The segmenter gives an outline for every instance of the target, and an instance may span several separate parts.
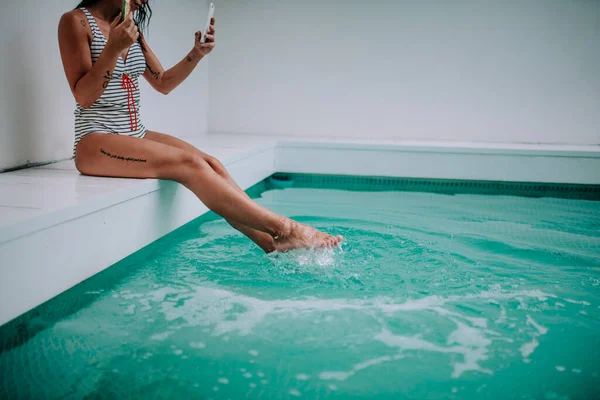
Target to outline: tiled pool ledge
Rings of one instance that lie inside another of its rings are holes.
[[[291,140],[280,140],[277,145],[276,160],[276,169],[281,172],[370,176],[388,176],[414,178],[553,183],[564,183],[596,185],[600,183],[600,146],[569,146],[457,143],[445,142],[386,142],[380,143],[323,141],[315,142]]]
[[[70,161],[0,175],[0,325],[33,308],[95,274],[173,230],[208,211],[188,190],[174,183],[154,180],[110,179],[81,176]],[[570,183],[600,185],[600,148],[593,146],[491,145],[467,143],[324,140],[304,140],[259,136],[215,134],[189,140],[196,146],[220,159],[242,187],[248,188],[276,172],[443,179]]]

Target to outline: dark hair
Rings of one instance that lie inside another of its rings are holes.
[[[149,1],[144,1],[140,7],[134,14],[134,20],[140,32],[140,37],[138,41],[142,47],[143,50],[146,50],[142,44],[141,40],[143,32],[148,30],[150,22],[152,15],[152,10],[149,4]],[[95,4],[103,0],[82,0],[76,8],[86,7],[86,8]]]

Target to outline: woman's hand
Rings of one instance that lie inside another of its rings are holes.
[[[205,43],[201,43],[201,31],[195,33],[195,39],[194,52],[202,57],[206,56],[212,51],[215,46],[215,29],[214,25],[215,23],[215,18],[213,17],[210,24],[208,31],[205,37]]]
[[[109,46],[120,54],[123,50],[127,49],[137,41],[139,36],[138,29],[133,19],[133,13],[130,13],[125,20],[121,24],[120,22],[121,15],[118,15],[113,21],[110,26],[109,38],[107,43],[107,47]]]

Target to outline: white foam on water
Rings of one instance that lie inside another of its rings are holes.
[[[367,368],[371,366],[383,363],[392,360],[392,357],[388,356],[383,356],[381,357],[372,359],[365,361],[361,363],[355,364],[353,369],[355,373],[359,371]]]
[[[382,356],[384,357],[373,358],[360,363],[354,365],[351,370],[347,372],[341,371],[324,371],[319,375],[320,379],[325,380],[338,380],[343,381],[354,375],[358,372],[371,366],[383,363],[394,359],[390,356]]]
[[[331,385],[328,386],[329,389],[333,391],[336,391],[338,389],[336,385],[331,384]]]
[[[131,304],[125,309],[124,314],[125,315],[134,315],[135,313],[136,306],[135,304]]]
[[[142,306],[141,311],[148,311],[152,309],[151,305],[150,304],[150,300],[148,299],[140,299],[139,302],[141,305]]]
[[[457,325],[457,329],[449,335],[447,343],[450,345],[455,343],[466,347],[479,348],[484,348],[491,344],[492,341],[484,336],[484,332],[482,330],[475,327],[470,327],[457,320],[452,321]]]
[[[524,359],[528,359],[528,358],[534,351],[538,346],[539,344],[535,336],[530,342],[525,343],[520,347],[520,351]]]
[[[320,379],[325,380],[335,380],[344,381],[354,373],[343,372],[339,372],[323,371],[319,376]]]
[[[302,396],[301,395],[301,394],[298,390],[294,389],[293,389],[288,392],[288,393],[293,396],[298,397]]]
[[[395,356],[385,356],[367,360],[363,362],[354,365],[351,370],[347,372],[343,371],[325,371],[320,374],[319,378],[323,380],[336,380],[343,381],[354,375],[358,372],[371,366],[394,360],[400,359],[405,357],[402,355],[397,355]]]
[[[296,379],[304,381],[306,381],[310,379],[310,376],[309,376],[305,374],[297,374],[296,377]]]
[[[252,388],[255,388],[257,385],[255,383],[251,383],[248,385]]]
[[[326,312],[346,310],[375,310],[388,314],[401,312],[427,310],[434,310],[452,315],[448,310],[441,311],[443,305],[471,299],[508,299],[520,296],[542,299],[546,299],[551,296],[537,290],[512,292],[508,293],[500,292],[484,292],[462,296],[450,296],[446,298],[435,296],[430,296],[415,300],[410,299],[398,304],[387,298],[378,298],[371,301],[340,299],[319,299],[311,298],[295,300],[265,300],[237,294],[226,290],[212,287],[197,287],[191,297],[189,291],[185,291],[186,300],[183,305],[174,306],[174,302],[161,302],[159,306],[167,321],[182,320],[186,321],[189,326],[213,326],[212,335],[220,336],[234,332],[240,335],[248,335],[256,325],[262,322],[267,315],[274,314],[286,314],[295,315],[308,312]],[[473,318],[461,316],[473,324],[484,328],[487,322],[482,318]],[[158,294],[150,293],[153,298],[163,298],[166,294],[174,292],[163,287]],[[235,319],[230,319],[231,312],[235,312]],[[238,311],[241,307],[243,311]]]
[[[533,326],[536,330],[536,332],[532,334],[532,341],[522,344],[520,348],[521,355],[526,363],[530,362],[529,357],[535,350],[539,345],[537,338],[542,335],[544,335],[548,332],[548,328],[545,327],[536,322],[530,315],[526,315],[526,321],[527,325]]]
[[[487,330],[488,321],[484,318],[471,317],[443,308],[446,304],[463,302],[467,300],[485,300],[492,302],[504,299],[521,299],[530,298],[543,301],[556,296],[536,290],[525,290],[505,292],[498,289],[459,296],[433,296],[405,300],[400,303],[391,298],[383,297],[367,300],[337,299],[320,299],[309,297],[301,299],[266,300],[239,294],[219,288],[211,287],[195,287],[190,294],[189,288],[181,289],[180,295],[186,299],[183,303],[177,301],[177,295],[167,301],[161,301],[157,307],[167,321],[185,321],[186,325],[191,327],[206,326],[213,336],[227,337],[231,334],[243,336],[252,334],[254,329],[269,316],[279,316],[291,319],[300,315],[328,313],[342,311],[362,311],[376,318],[377,313],[390,314],[431,310],[455,323],[457,328],[447,337],[447,346],[436,345],[417,336],[407,336],[395,335],[385,330],[373,338],[386,344],[390,347],[398,348],[399,353],[393,357],[387,356],[357,364],[349,372],[325,371],[320,374],[321,379],[344,380],[375,362],[383,362],[401,357],[403,351],[429,351],[443,353],[462,354],[463,360],[454,362],[452,377],[459,377],[468,370],[491,374],[489,370],[483,368],[478,364],[488,358],[488,348],[492,342],[489,336],[498,338],[500,334]],[[156,293],[150,293],[150,299],[163,299],[168,294],[179,293],[174,289],[162,288]],[[539,324],[528,315],[527,324],[535,328],[537,336],[547,333],[548,329]],[[523,346],[520,353],[530,355],[531,343]],[[152,336],[153,340],[164,340],[171,332]],[[501,318],[506,319],[506,310],[501,307]],[[258,356],[257,350],[250,350],[249,355]]]
[[[213,325],[212,335],[219,336],[234,332],[243,336],[250,334],[253,328],[269,314],[295,314],[308,311],[335,311],[347,309],[365,309],[369,308],[360,304],[353,304],[345,300],[320,300],[316,299],[296,300],[275,300],[269,301],[236,294],[225,290],[208,287],[198,287],[193,296],[187,298],[183,306],[174,307],[171,302],[162,302],[159,306],[167,321],[182,320],[187,322],[188,326],[200,326]],[[228,319],[232,311],[235,312],[236,319]],[[237,311],[241,304],[243,312]]]
[[[193,348],[202,349],[206,347],[206,344],[202,342],[191,342],[190,341],[189,346]]]
[[[535,327],[539,333],[540,335],[544,335],[548,332],[548,328],[542,326],[532,319],[531,316],[527,315],[526,317],[527,319],[527,323]]]
[[[577,374],[581,373],[581,370],[579,369],[572,369],[572,373],[573,372]]]
[[[179,291],[174,288],[167,286],[165,286],[153,291],[148,294],[151,298],[151,301],[156,302],[163,302],[165,299],[167,295],[180,293],[179,292]]]
[[[183,354],[183,351],[180,349],[178,349],[174,351],[174,353],[175,355],[179,355]]]
[[[252,378],[252,374],[249,372],[247,372],[243,374],[244,377],[248,379],[251,378]]]
[[[458,313],[450,311],[440,307],[432,307],[431,309],[435,311],[442,316],[449,316],[458,317],[462,319],[466,320],[470,322],[474,325],[481,328],[487,328],[487,319],[483,318],[472,317],[468,317]]]
[[[506,310],[503,306],[496,302],[500,307],[500,316],[495,320],[496,324],[500,324],[505,322],[507,319],[507,314]]]
[[[513,292],[488,291],[472,294],[449,296],[445,298],[435,295],[422,298],[415,300],[410,299],[400,304],[377,304],[379,309],[383,312],[388,313],[392,313],[400,311],[411,311],[429,309],[438,309],[446,304],[460,302],[464,300],[489,299],[497,300],[498,299],[517,299],[522,302],[522,297],[534,298],[540,301],[546,301],[548,298],[556,296],[542,292],[539,290],[522,290]],[[479,324],[484,319],[480,318]],[[447,309],[443,311],[450,313]]]
[[[574,304],[578,304],[586,306],[590,306],[592,304],[586,301],[579,301],[571,299],[566,298],[565,301]]]
[[[463,362],[457,362],[453,365],[454,369],[451,377],[458,378],[466,371],[475,371],[492,374],[492,371],[480,367],[478,363],[488,358],[487,353],[487,346],[491,345],[491,340],[484,337],[482,333],[476,329],[465,325],[457,321],[453,321],[457,324],[457,329],[451,333],[448,339],[449,347],[442,347],[422,339],[418,336],[407,336],[395,335],[384,329],[380,334],[376,336],[376,339],[391,347],[397,347],[401,353],[405,351],[429,351],[443,353],[454,353],[463,355]]]
[[[264,378],[265,374],[261,372],[259,372],[258,371],[257,376],[262,378],[263,376]]]
[[[567,369],[563,366],[557,366],[555,367],[559,372],[563,372]]]
[[[125,291],[121,292],[121,298],[128,300],[140,298],[144,297],[144,294],[138,293],[132,293],[129,291]]]
[[[175,332],[172,331],[168,331],[166,332],[160,333],[150,336],[150,340],[159,341],[163,341],[167,339],[167,338]]]
[[[447,344],[450,345],[458,344],[464,359],[463,363],[457,362],[454,365],[454,370],[452,376],[456,378],[461,376],[465,371],[477,371],[491,374],[491,371],[480,367],[478,363],[488,359],[487,351],[487,347],[492,343],[491,339],[485,337],[484,331],[475,327],[470,327],[458,321],[454,320],[457,327],[448,337]]]
[[[219,383],[227,385],[225,384],[229,384],[229,380],[226,378],[219,378],[218,381]]]

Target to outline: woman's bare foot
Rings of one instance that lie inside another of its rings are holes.
[[[284,232],[274,238],[276,251],[283,252],[295,249],[304,248],[314,248],[335,247],[339,245],[343,240],[342,236],[333,236],[319,231],[313,228],[288,219],[285,224]]]

